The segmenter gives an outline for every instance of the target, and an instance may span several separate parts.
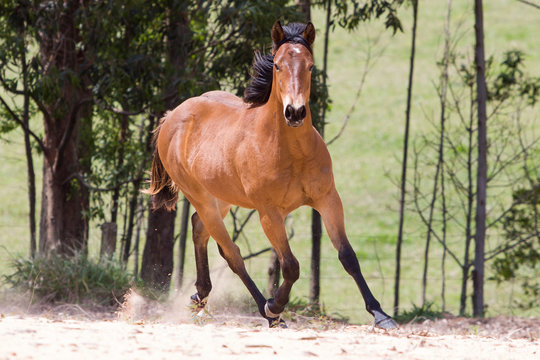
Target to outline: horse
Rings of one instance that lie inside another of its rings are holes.
[[[166,207],[169,211],[175,208],[180,190],[196,210],[191,219],[197,272],[196,293],[191,299],[198,309],[203,309],[212,287],[209,272],[207,246],[210,236],[217,242],[219,251],[232,271],[238,275],[256,302],[259,312],[268,322],[270,327],[287,327],[280,316],[289,300],[290,289],[299,277],[299,263],[291,251],[284,224],[285,217],[300,206],[309,205],[320,213],[331,241],[345,270],[353,277],[363,297],[367,311],[373,315],[375,327],[393,328],[397,325],[383,310],[369,288],[361,272],[358,260],[345,232],[343,206],[335,186],[330,155],[325,143],[313,126],[308,102],[310,93],[311,75],[314,64],[312,46],[315,39],[315,28],[311,22],[305,24],[293,23],[283,26],[278,20],[271,29],[272,52],[264,56],[256,52],[251,79],[242,98],[223,91],[211,91],[189,99],[164,115],[154,133],[154,149],[149,190],[145,191],[153,197],[154,208]],[[264,233],[275,250],[282,270],[283,280],[272,298],[266,299],[248,274],[238,246],[231,240],[223,220],[233,205],[257,210]]]

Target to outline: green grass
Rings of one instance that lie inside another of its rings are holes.
[[[336,183],[344,204],[347,233],[359,257],[363,272],[374,293],[387,312],[391,312],[393,297],[394,255],[398,216],[398,188],[393,182],[399,179],[410,44],[411,8],[406,6],[399,10],[405,32],[394,35],[383,30],[382,21],[373,21],[352,34],[337,28],[330,36],[329,83],[333,106],[328,118],[326,137],[331,138],[337,133],[352,102],[361,78],[367,40],[376,38],[379,32],[384,31],[375,51],[386,48],[368,76],[360,99],[343,136],[329,148],[333,158]],[[7,274],[9,254],[28,254],[27,208],[25,166],[21,132],[17,131],[7,137],[10,143],[0,142],[0,274]],[[433,85],[438,76],[436,62],[442,55],[443,36],[446,1],[420,1],[417,52],[411,130],[413,137],[428,130],[429,126],[424,114],[437,117],[437,97]],[[486,54],[501,55],[508,49],[521,49],[527,54],[527,71],[532,74],[540,75],[540,55],[537,38],[540,31],[540,11],[517,2],[494,0],[485,3]],[[369,323],[373,320],[366,311],[358,290],[337,259],[337,254],[325,235],[322,247],[322,274],[321,299],[327,314],[340,314],[355,323]],[[420,302],[423,247],[424,236],[416,218],[406,216],[403,253],[401,303],[407,311]],[[301,265],[301,276],[290,297],[305,300],[309,294],[310,210],[302,207],[292,215],[295,233],[291,246]],[[513,300],[520,284],[488,282],[485,295],[489,315],[500,314],[539,315],[539,308],[524,312],[514,307]],[[213,242],[209,249],[215,297],[226,292],[249,296],[242,284],[224,265]],[[469,0],[453,1],[452,30],[465,34],[459,48],[471,55],[474,36],[472,4]],[[440,246],[433,242],[429,272],[428,300],[440,308],[441,279]],[[446,310],[457,314],[460,284],[460,271],[448,258],[446,273]],[[246,267],[262,290],[266,287],[266,269],[270,258],[265,255],[248,261]],[[269,245],[255,216],[246,230],[250,248],[255,251]],[[313,21],[318,31],[315,46],[316,63],[322,63],[324,16],[321,11],[313,11]],[[192,246],[188,241],[185,290],[192,294],[195,271]],[[90,253],[97,253],[99,246],[99,224],[92,224],[90,231]],[[461,238],[450,238],[450,244],[461,254]],[[241,252],[248,254],[248,246],[240,239]],[[41,165],[38,160],[35,167],[39,177]]]

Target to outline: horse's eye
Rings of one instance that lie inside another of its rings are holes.
[[[279,71],[279,68],[277,64],[274,64],[276,70]]]

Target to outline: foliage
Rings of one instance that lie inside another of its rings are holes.
[[[394,317],[394,320],[401,324],[415,322],[421,322],[427,320],[432,320],[439,319],[444,317],[444,312],[433,308],[434,304],[433,302],[427,302],[422,306],[418,307],[417,305],[413,304],[411,310],[405,311],[400,313]]]
[[[316,67],[315,66],[312,72],[311,87],[310,99],[309,101],[312,118],[313,125],[320,133],[323,129],[325,124],[325,119],[322,119],[323,109],[330,110],[331,106],[331,100],[328,93],[328,88],[324,86],[324,79],[327,75],[321,70]]]
[[[518,204],[512,208],[504,218],[502,224],[508,250],[494,260],[492,265],[494,273],[491,279],[499,283],[510,280],[519,279],[526,299],[518,303],[520,307],[527,309],[537,306],[540,293],[539,270],[536,266],[540,264],[540,219],[539,215],[540,209],[540,181],[537,180],[530,189],[518,189],[513,193],[514,202]]]
[[[440,101],[446,105],[444,128],[435,124],[435,131],[416,142],[414,161],[415,172],[413,182],[415,211],[423,222],[426,230],[444,247],[445,251],[462,270],[462,291],[460,313],[465,311],[467,284],[473,265],[470,251],[474,233],[474,205],[476,201],[476,167],[477,129],[475,122],[477,107],[475,92],[476,84],[475,62],[465,60],[467,56],[453,50],[449,58],[450,65],[447,98],[443,99],[442,90],[438,88]],[[488,171],[487,178],[489,211],[487,215],[487,227],[490,244],[485,253],[485,261],[491,261],[515,247],[504,240],[498,230],[523,204],[516,198],[518,189],[529,182],[530,172],[539,165],[532,155],[538,151],[539,138],[529,137],[526,130],[531,126],[531,111],[536,103],[539,92],[540,78],[530,76],[525,73],[524,55],[518,51],[506,51],[498,62],[492,55],[486,62],[486,71],[488,118]],[[436,198],[427,194],[438,180],[427,175],[439,166],[441,171],[439,176],[447,182],[436,189]],[[450,246],[445,240],[456,238],[464,239],[459,244]],[[505,260],[499,260],[500,271],[507,271],[511,267],[502,265]],[[444,163],[438,163],[438,153],[441,149],[444,154]],[[428,222],[429,211],[433,211],[433,222]],[[439,141],[443,141],[444,146],[439,150]],[[515,192],[514,200],[511,193]]]
[[[379,18],[386,14],[385,23],[386,28],[391,28],[395,34],[398,31],[403,31],[401,22],[397,15],[397,9],[403,2],[403,0],[379,0],[363,1],[353,0],[349,1],[329,0],[322,1],[314,1],[315,4],[326,5],[328,1],[332,1],[334,9],[332,18],[337,20],[339,26],[350,31],[354,30],[358,27],[360,23]],[[334,22],[331,26],[335,26]]]
[[[52,253],[47,257],[38,257],[34,259],[26,258],[17,258],[12,260],[13,273],[9,275],[4,275],[4,282],[15,289],[27,292],[33,301],[61,302],[74,303],[88,303],[100,305],[117,305],[126,293],[135,283],[134,277],[123,269],[120,263],[113,260],[103,259],[99,261],[93,261],[81,253],[69,258]]]

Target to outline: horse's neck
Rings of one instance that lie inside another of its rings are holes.
[[[284,117],[282,106],[278,101],[270,101],[265,104],[261,110],[265,115],[263,116],[266,123],[265,126],[274,130],[275,137],[276,145],[280,147],[286,147],[294,157],[298,157],[299,158],[308,156],[313,153],[313,149],[315,145],[312,125],[311,114],[308,108],[306,117],[302,126],[295,128],[288,126]]]

